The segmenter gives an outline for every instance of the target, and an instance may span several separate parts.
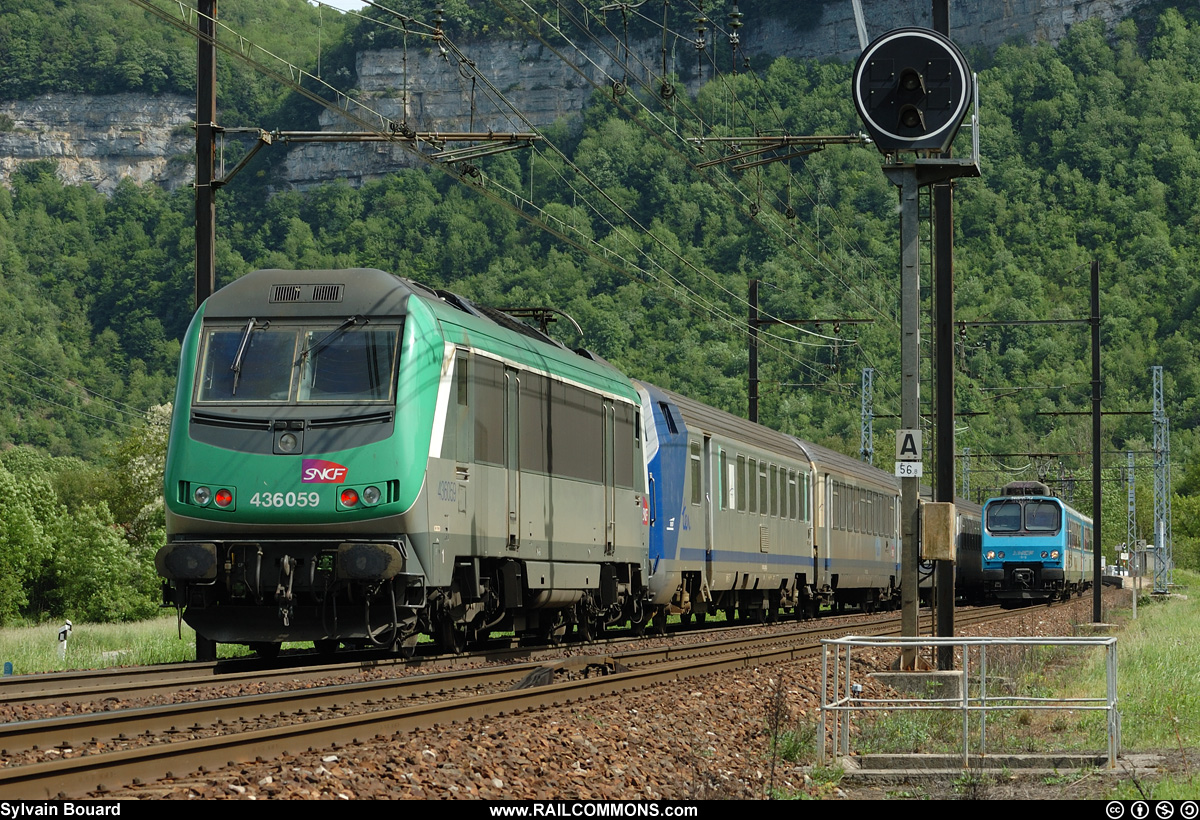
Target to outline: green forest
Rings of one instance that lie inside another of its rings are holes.
[[[378,267],[497,306],[553,305],[578,321],[584,337],[555,326],[564,343],[588,348],[631,374],[744,416],[747,411],[746,296],[751,279],[762,281],[761,309],[773,317],[871,320],[763,331],[760,418],[766,424],[851,454],[859,452],[861,372],[875,367],[876,462],[886,468],[899,405],[899,199],[871,146],[844,145],[740,171],[704,163],[724,150],[702,138],[751,134],[850,135],[862,130],[851,100],[851,64],[754,57],[738,74],[716,73],[693,94],[680,76],[670,101],[636,86],[625,96],[598,89],[582,117],[545,128],[539,145],[451,167],[428,164],[361,185],[331,184],[300,192],[275,190],[271,171],[283,154],[264,151],[217,197],[219,285],[257,268]],[[969,55],[980,83],[982,176],[955,187],[957,318],[966,322],[1087,318],[1089,263],[1100,264],[1104,427],[1104,546],[1125,541],[1125,452],[1136,453],[1139,536],[1152,538],[1151,366],[1162,366],[1170,421],[1175,555],[1179,566],[1200,568],[1200,190],[1200,12],[1189,4],[1164,2],[1107,30],[1099,20],[1075,25],[1059,46],[1015,44]],[[193,312],[193,192],[123,182],[111,196],[59,182],[52,160],[18,165],[0,193],[0,624],[54,617],[104,620],[142,618],[158,605],[152,558],[164,535],[156,465],[165,447],[164,406],[171,400],[182,332]],[[1090,420],[1059,414],[1090,409],[1090,349],[1086,324],[966,327],[957,339],[958,450],[968,450],[972,498],[1010,480],[1042,477],[1086,511],[1090,508]],[[195,42],[127,0],[0,0],[0,99],[27,99],[52,91],[194,94]],[[296,1],[221,0],[222,20],[289,60],[316,69],[354,97],[353,51],[397,43],[398,30]],[[222,124],[311,128],[319,107],[240,62],[220,63]],[[449,1],[442,4],[449,37],[531,36],[524,3]],[[432,3],[405,2],[395,8],[430,23]],[[708,3],[712,19],[724,19],[732,3]],[[968,152],[972,135],[963,133],[954,150]]]

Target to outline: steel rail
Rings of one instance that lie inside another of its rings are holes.
[[[539,709],[670,681],[740,669],[763,663],[781,663],[815,656],[820,650],[820,635],[792,633],[732,641],[722,650],[710,644],[642,651],[667,658],[659,663],[645,663],[629,671],[598,678],[552,683],[539,687],[456,698],[451,700],[385,709],[201,739],[193,739],[15,767],[0,770],[0,799],[45,799],[103,795],[132,782],[175,778],[177,771],[203,772],[260,758],[302,753],[310,748],[359,743],[361,739],[430,728],[440,724]],[[812,632],[821,633],[896,634],[900,629],[894,621],[871,624],[826,625]],[[992,612],[977,617],[981,620],[1002,617],[1006,613]]]

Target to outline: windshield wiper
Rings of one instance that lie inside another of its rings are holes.
[[[251,318],[246,326],[241,339],[233,362],[229,369],[234,373],[234,377],[231,391],[231,395],[236,395],[236,392],[242,363],[251,335],[254,330],[259,328],[256,318]],[[266,321],[260,328],[264,330],[270,326],[270,322]]]
[[[316,342],[311,344],[303,350],[293,364],[293,366],[300,365],[309,354],[323,347],[327,344],[334,338],[344,332],[348,329],[359,324],[369,324],[369,320],[359,314],[346,319],[343,323]]]

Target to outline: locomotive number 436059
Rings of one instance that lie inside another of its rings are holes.
[[[315,507],[319,505],[319,494],[315,492],[273,492],[260,492],[254,494],[249,503],[254,506],[263,507]]]

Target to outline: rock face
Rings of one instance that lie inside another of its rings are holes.
[[[24,162],[48,159],[56,161],[60,178],[68,184],[88,184],[110,194],[122,178],[129,177],[140,183],[153,181],[170,188],[193,180],[195,138],[192,126],[195,114],[195,101],[177,96],[147,96],[128,93],[102,97],[62,94],[52,94],[33,100],[0,103],[0,182],[7,184],[14,167]]]
[[[544,127],[563,117],[576,117],[597,88],[611,94],[613,79],[659,87],[663,41],[630,42],[627,60],[624,42],[588,43],[586,53],[547,30],[544,35],[554,49],[535,39],[486,39],[458,44],[475,64],[467,67],[423,43],[418,49],[365,51],[357,59],[359,99],[372,111],[419,131],[519,132]],[[174,187],[192,181],[194,99],[182,97],[148,97],[126,94],[100,98],[55,94],[32,101],[0,102],[0,184],[5,184],[17,163],[47,158],[57,160],[63,181],[90,184],[109,193],[124,176]],[[951,30],[958,45],[992,47],[1011,40],[1057,43],[1075,23],[1098,16],[1110,26],[1150,0],[1000,0],[996,2],[951,2]],[[805,0],[813,5],[811,17],[803,28],[747,15],[741,34],[742,52],[763,57],[855,59],[861,51],[850,0]],[[339,179],[358,185],[414,163],[406,149],[383,143],[297,143],[290,145],[276,188],[304,188]],[[862,0],[868,39],[900,26],[931,26],[931,0]],[[668,42],[667,67],[691,87],[704,78],[696,75],[696,51],[691,40]],[[323,130],[354,130],[337,115],[327,111],[322,118]],[[729,45],[709,36],[719,64],[729,63]]]

